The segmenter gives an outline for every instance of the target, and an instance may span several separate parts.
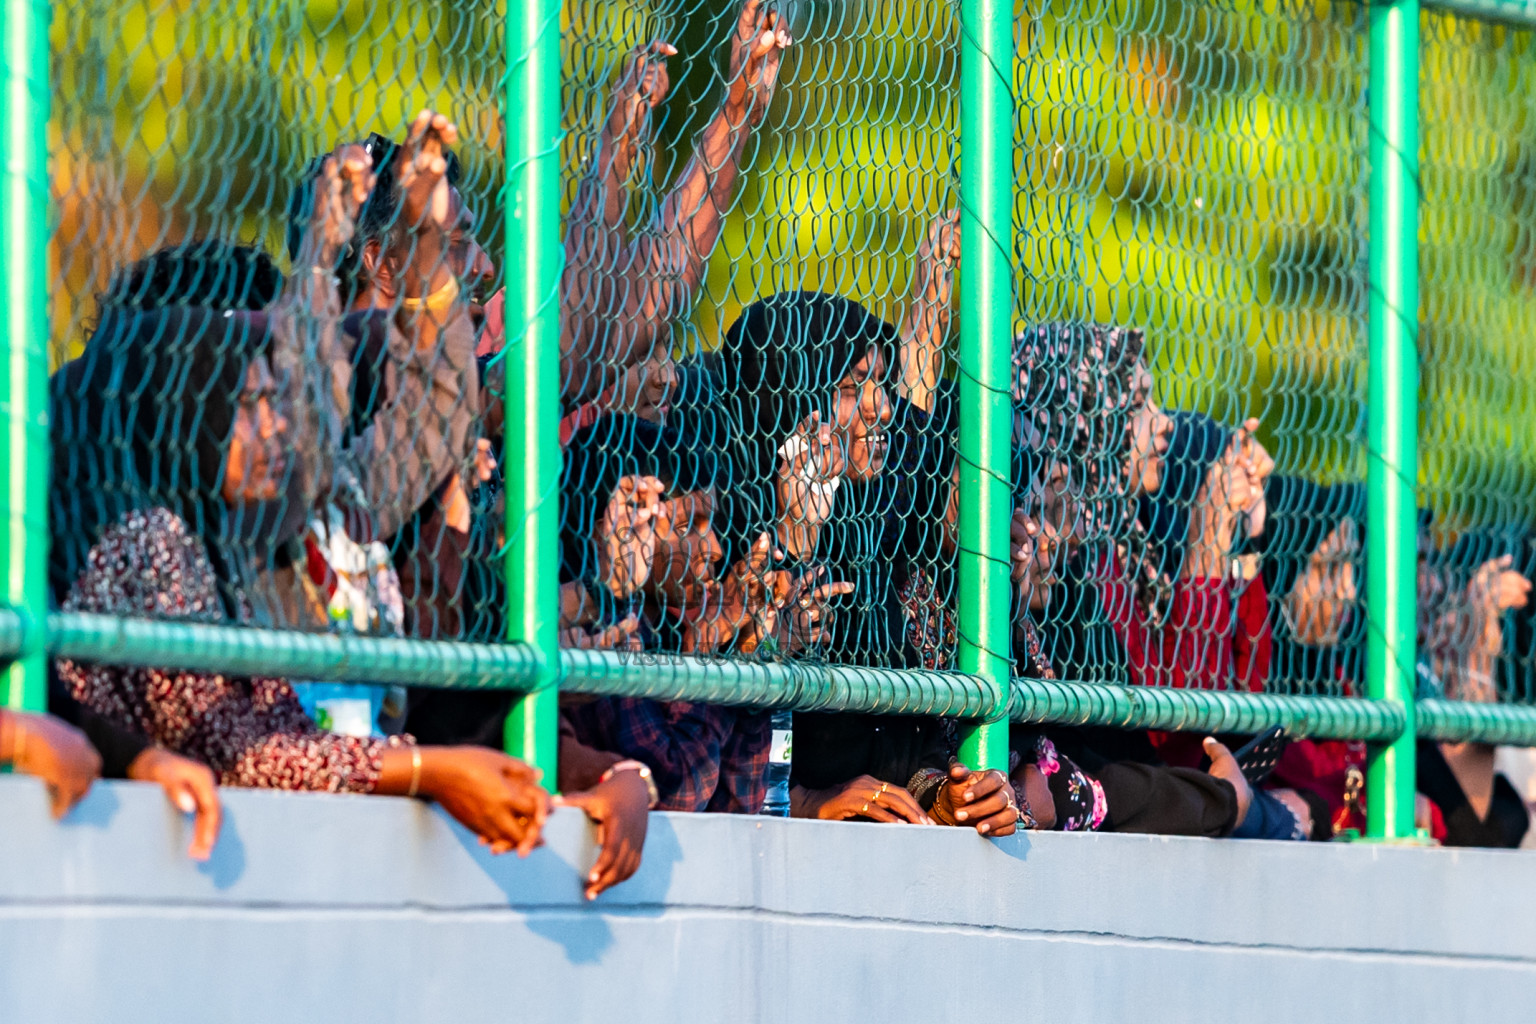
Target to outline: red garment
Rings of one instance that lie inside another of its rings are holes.
[[[1244,689],[1261,693],[1268,677],[1273,650],[1266,589],[1261,576],[1249,581],[1234,601],[1234,584],[1218,578],[1182,578],[1175,582],[1173,604],[1161,629],[1154,626],[1138,603],[1119,555],[1113,558],[1101,587],[1101,598],[1111,626],[1125,650],[1131,684],[1222,690]],[[1199,767],[1203,756],[1202,734],[1149,731],[1149,739],[1167,764],[1176,767]]]
[[[1137,601],[1123,565],[1116,555],[1101,587],[1101,596],[1110,624],[1126,651],[1128,669],[1132,684],[1228,690],[1246,688],[1254,692],[1262,691],[1272,659],[1272,638],[1268,620],[1267,593],[1261,576],[1249,582],[1235,602],[1232,583],[1216,578],[1182,578],[1175,582],[1173,604],[1161,629],[1152,625]]]
[[[1352,828],[1365,831],[1363,788],[1352,807],[1347,799],[1351,767],[1357,771],[1362,782],[1366,758],[1366,745],[1363,741],[1296,739],[1287,745],[1266,785],[1268,789],[1285,788],[1312,793],[1327,803],[1333,828],[1337,832]]]
[[[561,419],[559,423],[559,442],[562,449],[568,445],[575,433],[597,422],[608,410],[608,404],[611,399],[611,392],[606,392],[594,400],[580,405]]]

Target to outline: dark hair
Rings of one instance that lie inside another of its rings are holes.
[[[116,270],[97,302],[104,316],[107,308],[146,311],[175,305],[213,309],[262,310],[274,302],[282,289],[283,277],[272,257],[256,246],[234,244],[211,238],[168,246],[147,257]]]
[[[655,476],[666,488],[666,497],[670,498],[711,488],[723,489],[730,484],[725,468],[710,449],[688,444],[675,433],[631,414],[607,414],[574,434],[565,448],[561,485],[561,576],[567,580],[594,578],[598,568],[592,542],[612,494],[622,477],[628,476]]]
[[[165,506],[186,521],[191,532],[207,540],[216,571],[220,570],[221,544],[250,540],[271,541],[284,511],[281,501],[228,517],[220,493],[226,453],[249,365],[269,355],[271,340],[264,317],[232,317],[198,307],[173,307],[145,312],[111,312],[81,356],[59,369],[50,380],[50,424],[54,469],[50,500],[53,540],[49,563],[55,594],[62,595],[83,568],[99,533],[130,511]]]
[[[338,259],[336,270],[345,302],[349,302],[366,287],[361,255],[369,242],[376,240],[387,247],[396,231],[402,228],[400,213],[401,200],[398,179],[397,157],[404,145],[375,132],[359,143],[371,159],[376,179],[374,188],[360,210],[353,238]],[[314,186],[324,162],[332,154],[328,153],[312,158],[307,164],[290,198],[287,210],[286,246],[290,260],[297,259],[313,210]],[[448,184],[456,186],[460,175],[459,161],[453,151],[445,151]]]
[[[815,410],[830,422],[838,385],[873,348],[884,355],[890,376],[896,368],[898,331],[857,302],[839,295],[803,291],[777,294],[750,304],[729,328],[719,362],[721,406],[729,423],[730,452],[738,480],[732,497],[727,547],[735,558],[744,555],[752,537],[776,519],[775,483],[782,443]]]

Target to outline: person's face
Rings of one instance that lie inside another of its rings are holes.
[[[872,348],[839,385],[836,400],[835,429],[847,455],[847,477],[852,480],[867,481],[879,474],[883,468],[889,444],[886,432],[892,413],[890,398],[884,384],[887,368],[883,354]]]
[[[1044,611],[1048,605],[1057,579],[1054,568],[1080,544],[1074,521],[1077,514],[1077,504],[1069,495],[1070,469],[1066,463],[1056,462],[1051,465],[1044,478],[1035,484],[1029,510],[1017,510],[1015,515],[1034,527],[1033,556],[1027,572],[1020,585],[1029,609],[1037,612]]]
[[[1131,487],[1139,494],[1153,495],[1160,487],[1163,462],[1171,440],[1173,421],[1152,398],[1153,378],[1144,360],[1138,360],[1132,378],[1132,447],[1128,462],[1128,476]]]
[[[1355,562],[1359,554],[1358,527],[1352,519],[1346,518],[1323,540],[1309,557],[1307,566],[1285,598],[1288,615],[1298,643],[1320,647],[1334,646],[1339,643],[1357,597]]]
[[[651,358],[628,369],[619,381],[613,407],[654,423],[663,424],[670,409],[670,400],[678,379],[676,363],[668,349],[661,345]]]
[[[711,488],[675,497],[661,502],[655,528],[656,544],[650,582],[656,592],[670,601],[686,604],[692,600],[698,587],[714,579],[716,566],[724,554],[712,524],[715,496]]]
[[[469,305],[469,311],[477,325],[483,320],[485,303],[495,280],[496,268],[494,263],[479,245],[475,235],[476,217],[456,188],[450,190],[452,226],[447,235],[446,259],[449,270],[459,278]]]
[[[274,500],[281,494],[285,467],[284,444],[288,428],[287,420],[276,410],[276,387],[267,359],[259,358],[251,362],[237,406],[234,424],[228,446],[227,459],[221,493],[226,503],[232,506]]]

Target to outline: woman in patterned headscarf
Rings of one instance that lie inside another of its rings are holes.
[[[1086,540],[1103,539],[1137,527],[1126,501],[1126,478],[1133,468],[1127,455],[1134,442],[1134,363],[1139,355],[1139,340],[1133,335],[1087,325],[1049,324],[1027,330],[1015,344],[1014,516],[1012,525],[1016,672],[1025,678],[1056,679],[1058,674],[1042,635],[1040,619],[1060,627],[1083,608],[1059,579]],[[1030,826],[1082,831],[1088,829],[1216,836],[1229,834],[1245,819],[1251,794],[1227,749],[1213,739],[1207,740],[1214,765],[1211,773],[1101,755],[1094,730],[1016,726],[1011,731],[1011,779]],[[1133,544],[1144,553],[1153,546],[1134,533],[1116,546],[1116,557],[1127,561]],[[1157,577],[1145,573],[1140,600],[1155,600]]]

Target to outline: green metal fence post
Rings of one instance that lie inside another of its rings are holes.
[[[539,670],[534,690],[518,699],[506,724],[507,750],[543,770],[547,785],[555,785],[558,696],[558,485],[561,455],[558,440],[559,333],[558,290],[562,258],[559,236],[560,0],[522,0],[507,5],[508,80],[504,121],[507,141],[507,187],[505,195],[506,371],[504,462],[506,483],[508,639],[531,644],[538,656]]]
[[[46,140],[50,97],[48,30],[51,7],[47,0],[7,0],[3,9],[3,114],[4,165],[0,215],[0,284],[3,289],[6,362],[0,393],[4,403],[5,440],[0,445],[0,512],[6,533],[0,544],[0,576],[4,602],[28,617],[21,652],[0,674],[0,706],[37,711],[46,707],[46,664],[44,627],[47,611],[46,573],[48,536],[47,509],[49,443],[46,405],[48,316],[47,246],[49,195]]]
[[[960,364],[960,434],[958,668],[996,683],[1003,698],[995,719],[967,729],[961,739],[960,759],[973,768],[1008,769],[1007,697],[1010,677],[1010,580],[1008,546],[1011,509],[1010,466],[1011,411],[1010,380],[1012,332],[1012,206],[1014,111],[1012,100],[1013,6],[1000,0],[963,0],[961,40],[962,248]]]
[[[1370,624],[1367,659],[1367,696],[1402,703],[1407,726],[1398,740],[1372,748],[1367,777],[1368,836],[1383,839],[1406,838],[1414,833],[1417,525],[1416,513],[1418,390],[1417,329],[1418,303],[1418,110],[1419,0],[1372,3],[1370,8],[1369,387],[1367,602]]]

